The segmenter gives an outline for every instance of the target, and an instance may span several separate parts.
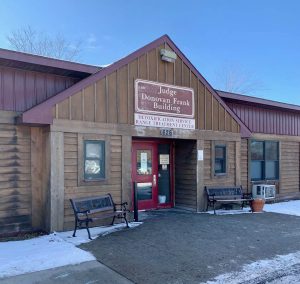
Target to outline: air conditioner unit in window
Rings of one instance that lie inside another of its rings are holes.
[[[276,190],[276,189],[275,185],[257,184],[252,186],[252,195],[254,199],[257,198],[267,199],[271,199],[275,198]]]

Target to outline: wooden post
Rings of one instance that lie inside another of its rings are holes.
[[[122,190],[121,194],[122,198],[122,202],[128,202],[129,208],[133,207],[132,206],[132,188],[131,167],[131,157],[132,141],[132,137],[130,136],[122,136]]]
[[[50,220],[49,228],[50,232],[63,230],[64,216],[64,137],[63,132],[50,132],[50,186],[48,195],[50,203],[49,214]]]
[[[198,212],[204,211],[206,203],[204,191],[204,158],[205,160],[204,153],[204,140],[197,140],[197,156],[198,156],[198,151],[201,150],[203,151],[203,159],[201,160],[198,159],[199,157],[197,157],[197,213]]]
[[[235,184],[236,186],[240,186],[241,184],[241,141],[236,141],[235,144]]]
[[[35,229],[44,229],[44,217],[45,211],[44,213],[43,194],[43,133],[41,128],[33,127],[31,129],[31,170],[32,202],[32,227]]]

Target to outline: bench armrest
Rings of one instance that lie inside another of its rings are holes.
[[[129,204],[126,202],[122,202],[124,203],[114,203],[115,206],[120,206],[120,210],[124,211],[128,211],[127,207],[125,206]]]
[[[128,205],[128,203],[126,202],[122,202],[124,203],[115,203],[115,205],[123,206],[124,205]]]

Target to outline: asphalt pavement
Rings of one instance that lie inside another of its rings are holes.
[[[133,230],[124,230],[99,238],[95,241],[79,246],[93,253],[97,260],[135,283],[203,283],[221,274],[240,270],[242,266],[263,259],[270,259],[278,255],[283,255],[300,250],[300,217],[273,213],[230,215],[224,215],[220,216],[179,212],[175,210],[167,211],[161,211],[147,212],[148,217],[142,225]]]

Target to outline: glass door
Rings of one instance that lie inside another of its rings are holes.
[[[157,208],[157,201],[158,197],[157,188],[157,173],[158,169],[157,156],[157,146],[155,143],[147,142],[143,142],[133,141],[132,162],[132,177],[133,181],[136,185],[137,194],[138,202],[138,210]]]

